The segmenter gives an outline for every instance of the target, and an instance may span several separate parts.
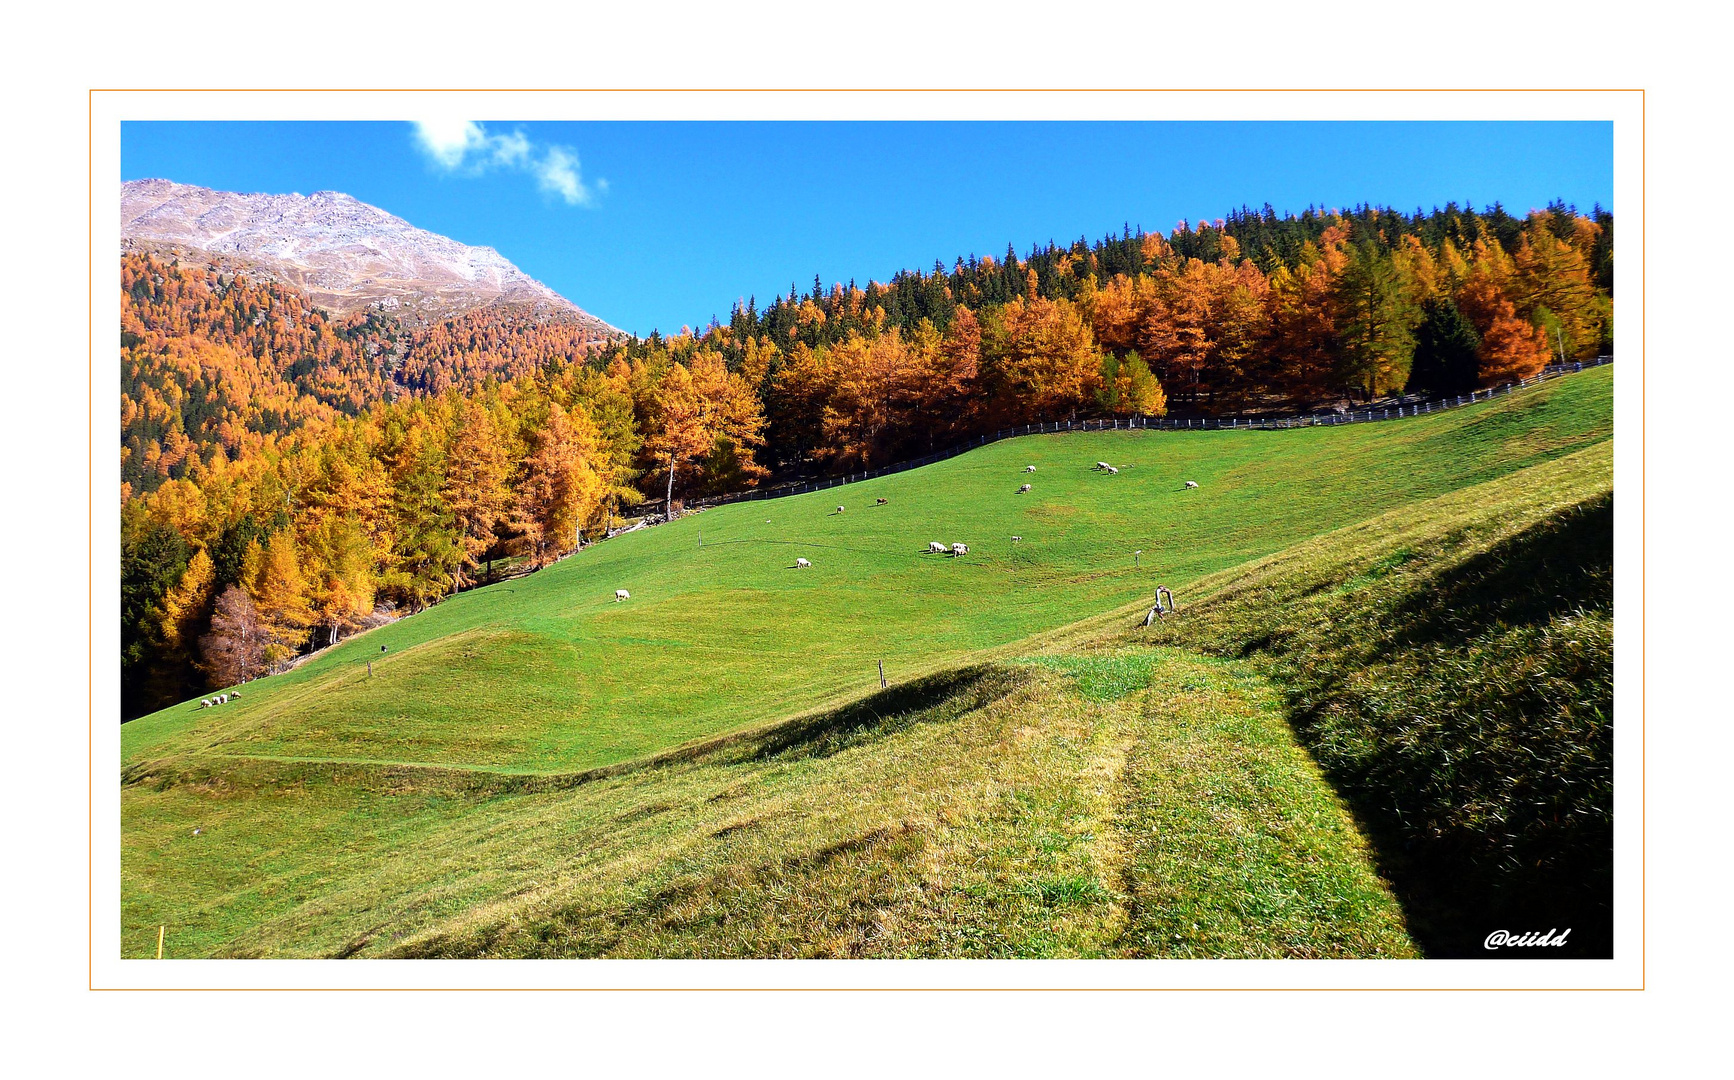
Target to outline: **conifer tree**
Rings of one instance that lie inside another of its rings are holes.
[[[1467,393],[1477,385],[1481,339],[1472,324],[1448,297],[1430,297],[1422,304],[1422,319],[1416,330],[1416,343],[1408,387],[1409,391],[1431,395],[1454,395]]]
[[[594,431],[586,416],[569,414],[557,402],[550,404],[548,418],[536,434],[532,452],[523,464],[520,485],[519,520],[534,559],[540,563],[574,548],[580,541],[579,529],[590,512],[600,503],[602,485],[589,461],[595,454]]]
[[[179,581],[165,593],[162,601],[161,638],[166,649],[173,653],[179,653],[190,646],[206,618],[212,600],[215,582],[214,564],[206,550],[200,547],[193,555]]]
[[[478,566],[483,556],[497,542],[496,530],[510,510],[511,494],[508,483],[511,465],[499,433],[488,410],[473,399],[463,404],[455,419],[457,425],[446,457],[442,499],[455,521],[454,531],[464,555],[457,577],[459,588],[468,581],[465,572]]]
[[[1457,306],[1474,325],[1480,337],[1477,382],[1484,386],[1529,377],[1541,371],[1548,362],[1550,351],[1541,331],[1518,315],[1515,306],[1502,290],[1496,272],[1485,264],[1478,264],[1455,297]]]
[[[265,659],[274,667],[294,656],[299,647],[306,642],[315,619],[293,534],[286,528],[273,533],[265,547],[250,591],[268,642],[265,646]]]
[[[1392,261],[1368,243],[1355,248],[1339,282],[1337,292],[1341,350],[1337,374],[1341,384],[1358,389],[1366,399],[1401,388],[1407,383],[1414,350],[1413,330],[1417,313],[1406,297],[1405,283]]]

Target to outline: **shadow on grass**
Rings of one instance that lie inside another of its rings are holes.
[[[1612,575],[1613,498],[1612,493],[1574,506],[1469,559],[1428,590],[1416,593],[1397,610],[1397,620],[1406,627],[1397,639],[1405,645],[1442,641],[1460,641],[1475,629],[1496,624],[1511,626],[1538,625],[1585,607],[1611,607]]]
[[[459,766],[328,760],[302,760],[234,755],[182,755],[127,763],[121,770],[121,786],[139,786],[160,792],[183,786],[240,791],[281,790],[312,783],[326,783],[393,795],[435,795],[481,799],[566,790],[597,781],[647,770],[711,760],[754,760],[828,757],[844,749],[916,724],[951,720],[1008,695],[1029,680],[1028,672],[989,664],[949,670],[881,690],[855,702],[761,728],[739,730],[615,764],[567,773],[515,773]]]
[[[1355,567],[1344,581],[1340,563],[1315,572],[1305,567],[1205,601],[1168,626],[1137,632],[1144,641],[1257,660],[1284,690],[1291,721],[1299,737],[1354,812],[1405,910],[1411,933],[1427,955],[1437,957],[1604,957],[1612,955],[1612,494],[1608,492],[1560,509],[1511,536],[1476,551],[1473,531],[1459,527]],[[1487,950],[1483,942],[1494,930],[1543,932],[1571,928],[1566,947]]]
[[[978,665],[947,671],[885,689],[860,700],[833,710],[794,720],[762,735],[753,747],[753,758],[825,758],[869,738],[883,736],[916,724],[952,720],[1012,693],[1029,678],[1026,674],[994,665]]]
[[[1338,664],[1305,664],[1311,672],[1293,680],[1292,714],[1297,730],[1355,810],[1408,914],[1411,931],[1429,956],[1524,958],[1612,956],[1612,495],[1573,506],[1436,574],[1421,573],[1387,614],[1382,641]],[[1542,932],[1571,928],[1564,947],[1488,950],[1483,943],[1493,931]]]

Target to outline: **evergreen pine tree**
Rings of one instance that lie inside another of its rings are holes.
[[[1432,395],[1454,395],[1464,393],[1476,388],[1480,335],[1449,297],[1429,297],[1422,305],[1422,319],[1416,330],[1414,357],[1407,390]]]

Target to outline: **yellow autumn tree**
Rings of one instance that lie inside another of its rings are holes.
[[[1091,332],[1075,305],[1063,300],[1015,298],[1003,307],[996,318],[984,319],[982,331],[983,362],[989,373],[1001,416],[1046,419],[1069,415],[1092,400],[1100,380],[1099,359]]]
[[[475,569],[487,551],[496,543],[496,531],[511,509],[510,460],[497,426],[488,410],[475,400],[467,401],[456,412],[454,433],[446,456],[444,481],[441,492],[445,504],[455,520],[457,536],[464,556],[458,572],[458,587],[467,582],[467,572]]]
[[[532,451],[524,461],[518,489],[517,523],[533,561],[543,563],[580,545],[582,524],[594,516],[601,504],[604,485],[594,466],[597,455],[596,432],[591,420],[582,413],[570,414],[556,402],[550,403],[547,419],[534,434]]]
[[[275,667],[290,659],[307,640],[316,618],[310,601],[308,584],[302,570],[294,536],[288,529],[273,532],[262,552],[251,593],[269,643],[265,649],[265,660]]]
[[[727,469],[741,485],[755,484],[767,472],[754,461],[753,451],[763,443],[764,416],[758,394],[737,374],[729,372],[721,357],[711,350],[700,350],[691,355],[690,364],[672,363],[657,390],[653,432],[645,442],[660,467],[667,469],[666,504],[671,513],[676,477],[681,468],[703,463],[703,470],[715,476]]]
[[[207,617],[212,600],[215,577],[214,564],[204,547],[195,552],[178,582],[165,593],[161,602],[162,615],[161,636],[165,649],[179,656],[190,648]]]

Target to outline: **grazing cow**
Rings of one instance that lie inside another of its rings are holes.
[[[235,698],[239,698],[241,696],[241,692],[238,690],[231,692],[231,697]]]
[[[1031,484],[1026,483],[1020,486],[1017,493],[1021,494],[1030,492],[1033,489]]]
[[[1015,536],[1010,537],[1013,542],[1020,542],[1023,538],[1020,536]]]
[[[888,499],[882,497],[876,499],[876,505],[888,505]]]
[[[213,703],[210,699],[203,699],[200,704],[199,708],[208,708],[212,707]]]
[[[968,553],[968,548],[966,544],[960,543],[954,543],[951,547],[951,552],[953,556],[960,556]]]
[[[227,694],[222,694],[217,699],[218,704],[225,704],[228,702],[229,698]]]
[[[928,549],[929,553],[945,553],[948,549],[945,544],[938,542],[930,542]]]
[[[1107,463],[1099,460],[1095,465],[1096,470],[1108,471],[1112,467]]]
[[[839,505],[836,509],[836,513],[840,514],[845,512],[845,506]]]
[[[806,558],[797,558],[796,563],[796,568],[810,568],[811,564]]]
[[[630,599],[630,594],[628,590],[622,589],[617,589],[615,595],[615,602],[625,601]]]
[[[1037,468],[1033,465],[1029,465],[1023,470],[1027,473],[1033,473]]]
[[[1190,481],[1185,481],[1184,486],[1187,489],[1195,489],[1199,488],[1199,484],[1197,482],[1188,480]]]
[[[1117,475],[1119,471],[1118,468],[1112,466],[1108,466],[1106,471],[1111,474]]]

